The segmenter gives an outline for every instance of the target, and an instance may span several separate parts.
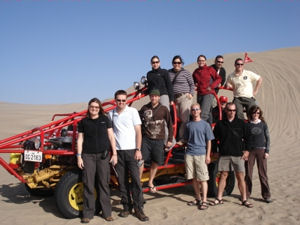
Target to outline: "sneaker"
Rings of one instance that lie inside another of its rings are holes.
[[[139,209],[141,210],[135,209],[135,215],[139,220],[144,222],[145,221],[149,221],[149,217],[148,217],[144,214],[143,210]]]

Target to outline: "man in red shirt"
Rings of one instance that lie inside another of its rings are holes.
[[[197,88],[197,102],[199,103],[202,110],[201,114],[201,118],[206,121],[210,123],[212,123],[210,114],[212,106],[213,98],[214,89],[219,85],[222,80],[222,78],[217,74],[216,70],[211,67],[206,65],[206,57],[203,55],[199,55],[197,59],[197,62],[199,66],[193,73],[193,77],[195,85]]]

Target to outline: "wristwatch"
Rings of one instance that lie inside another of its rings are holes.
[[[137,151],[141,151],[141,149],[139,148],[134,149]]]

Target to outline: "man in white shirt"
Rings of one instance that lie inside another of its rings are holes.
[[[119,187],[121,194],[121,202],[123,205],[123,211],[118,215],[121,217],[126,217],[132,212],[132,204],[135,211],[135,216],[142,221],[147,221],[150,219],[143,213],[143,197],[142,188],[140,182],[138,160],[142,160],[141,147],[141,142],[142,138],[141,129],[141,121],[137,110],[126,105],[127,98],[127,94],[125,90],[120,90],[115,93],[116,109],[109,112],[109,116],[112,122],[114,134],[115,135],[118,158],[118,164],[116,165],[116,169],[118,176]],[[129,173],[131,178],[131,183],[129,186]],[[131,199],[132,194],[133,204]]]
[[[237,110],[237,115],[239,119],[244,119],[243,109],[246,108],[246,112],[252,105],[256,105],[255,98],[254,98],[256,95],[262,83],[262,79],[260,75],[258,75],[251,71],[245,70],[243,69],[244,63],[244,62],[241,58],[237,58],[235,61],[235,71],[231,74],[228,77],[225,86],[228,88],[232,88],[233,90],[234,98],[233,102],[235,103]]]

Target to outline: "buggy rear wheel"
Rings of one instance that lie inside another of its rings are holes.
[[[216,197],[218,192],[218,186],[220,177],[220,173],[218,171],[218,164],[217,162],[213,162],[208,165],[209,174],[208,189],[208,196],[211,197]],[[234,188],[235,184],[235,176],[233,171],[230,171],[227,178],[226,182],[226,186],[223,193],[223,196],[230,195],[232,192]]]

